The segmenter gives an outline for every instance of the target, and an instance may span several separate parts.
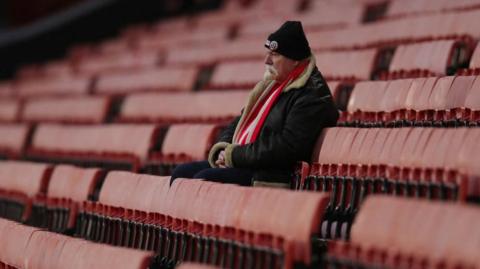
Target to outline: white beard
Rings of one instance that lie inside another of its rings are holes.
[[[271,65],[265,65],[265,71],[263,76],[264,80],[275,80],[278,75],[278,73],[276,69]]]

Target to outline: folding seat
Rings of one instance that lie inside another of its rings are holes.
[[[381,121],[385,126],[390,127],[402,126],[403,120],[402,116],[405,112],[405,105],[408,94],[414,79],[400,79],[390,81],[390,82],[385,90],[385,93],[382,99],[380,107],[383,109],[383,113],[380,113],[378,121]]]
[[[370,98],[374,96],[373,92],[384,92],[387,87],[388,87],[389,81],[366,81],[364,82],[360,82],[356,84],[350,96],[347,107],[347,112],[342,112],[339,121],[339,125],[356,126],[360,125],[363,122],[368,122],[371,114],[367,113],[368,111],[368,104],[376,103],[380,103],[377,98]]]
[[[0,122],[14,122],[18,120],[20,111],[20,102],[16,100],[4,98],[2,95],[2,99],[0,102]],[[0,96],[5,91],[0,89]]]
[[[5,264],[14,268],[24,268],[25,253],[29,240],[33,233],[40,231],[35,228],[30,227],[21,225],[15,222],[9,222],[3,229],[2,240],[2,244],[0,244],[0,260]],[[2,219],[2,222],[7,221]]]
[[[265,64],[263,60],[246,60],[244,61],[221,62],[216,65],[211,78],[207,87],[207,88],[212,89],[238,89],[253,88],[254,85],[262,80],[262,77],[265,71]]]
[[[13,159],[21,157],[23,155],[26,145],[28,136],[30,131],[30,126],[23,124],[2,124],[0,127],[0,156],[2,156],[2,159]]]
[[[168,130],[163,141],[162,148],[160,152],[152,154],[146,169],[151,166],[155,166],[162,165],[161,169],[159,169],[161,174],[169,174],[175,165],[184,162],[206,160],[208,153],[216,138],[219,132],[219,128],[217,125],[209,124],[178,124],[176,125],[171,125]]]
[[[58,165],[53,170],[47,190],[46,197],[39,197],[33,202],[32,215],[28,223],[38,227],[48,228],[50,230],[63,232],[74,228],[77,215],[80,203],[97,199],[99,185],[105,177],[104,171],[97,169],[88,169],[65,165]]]
[[[117,124],[92,126],[82,125],[74,125],[65,126],[50,124],[44,124],[37,127],[32,143],[28,153],[29,158],[37,160],[60,160],[64,162],[74,163],[89,166],[103,166],[118,169],[137,171],[146,160],[150,150],[152,149],[156,142],[158,133],[158,129],[156,126],[144,124],[130,125]]]
[[[127,96],[122,106],[119,117],[119,121],[124,122],[152,122],[169,123],[192,122],[225,123],[232,119],[240,114],[241,109],[244,105],[249,92],[245,90],[233,90],[228,92],[214,91],[191,93],[161,93],[163,94],[150,93],[136,94]]]
[[[441,126],[441,117],[437,111],[441,111],[446,109],[449,105],[448,102],[453,101],[446,99],[449,93],[455,78],[454,76],[448,76],[439,78],[435,84],[429,97],[427,103],[421,105],[425,107],[420,111],[420,117],[418,120],[426,126]]]
[[[478,266],[478,260],[476,252],[478,248],[478,235],[474,225],[478,225],[478,208],[462,204],[456,204],[434,203],[427,201],[378,196],[370,198],[365,202],[356,219],[352,230],[351,245],[365,255],[350,256],[350,264],[363,264],[363,266],[387,266],[391,268],[412,267],[437,268],[441,266],[448,268],[460,267],[466,268]]]
[[[96,76],[122,72],[125,73],[128,71],[132,72],[144,69],[152,69],[158,64],[160,56],[158,52],[137,52],[125,51],[119,54],[105,54],[94,57],[90,57],[79,62],[76,66],[76,72],[84,76]]]
[[[142,69],[126,72],[110,74],[106,74],[99,77],[94,90],[95,93],[100,94],[118,95],[142,91],[192,91],[197,79],[198,69],[194,67],[183,67],[181,68],[168,68]]]
[[[464,105],[466,100],[466,97],[470,91],[476,78],[475,76],[457,76],[454,80],[448,93],[446,97],[447,103],[445,109],[436,112],[436,118],[441,121],[443,125],[450,126],[463,126],[467,125],[467,120],[465,116],[465,109]]]
[[[406,109],[406,115],[404,125],[407,126],[412,126],[414,125],[421,126],[426,122],[428,126],[428,121],[433,115],[424,112],[428,112],[429,100],[431,94],[439,78],[435,77],[430,77],[428,78],[419,78],[414,80],[407,96],[405,105]]]
[[[77,97],[73,98],[56,98],[34,99],[28,100],[24,106],[21,118],[23,121],[32,122],[56,122],[79,123],[101,123],[106,120],[109,112],[110,111],[111,99],[107,97]]]
[[[478,89],[480,89],[480,80],[478,76],[474,80],[473,84],[468,92],[467,92],[464,103],[463,118],[467,119],[466,120],[466,123],[471,126],[477,126],[480,121],[479,113],[480,109],[480,95]]]
[[[50,177],[51,171],[51,167],[46,164],[31,163],[14,161],[5,161],[0,163],[0,195],[1,201],[0,212],[2,217],[20,221],[24,221],[28,219],[31,213],[32,199],[40,195],[44,195],[46,191]]]
[[[60,95],[64,96],[69,95],[86,95],[90,91],[91,79],[90,77],[77,76],[73,77],[54,77],[34,79],[22,81],[16,84],[16,91],[18,95],[23,98],[28,98],[42,96],[56,96]]]
[[[455,198],[462,201],[472,198],[474,200],[479,198],[480,192],[478,186],[478,166],[475,161],[475,157],[478,151],[478,147],[479,131],[476,129],[469,129],[467,133],[464,137],[463,143],[459,149],[457,147],[457,158],[453,160],[451,158],[447,160],[454,163],[453,167],[456,167],[459,175],[455,179],[454,177],[454,182],[459,186],[458,188],[459,192]]]
[[[29,268],[36,269],[51,268],[58,259],[61,251],[69,237],[53,233],[46,232],[38,230],[32,233],[28,240],[24,253],[25,258],[21,268]]]
[[[42,71],[45,77],[73,77],[74,75],[74,68],[72,62],[71,62],[67,59],[65,60],[51,61],[47,62],[43,67],[42,65]]]
[[[331,51],[325,52],[319,52],[315,54],[317,66],[327,80],[349,79],[366,80],[370,79],[376,71],[376,63],[378,52],[376,49],[368,49],[364,50],[356,50],[332,52]]]
[[[424,42],[398,46],[392,59],[389,70],[391,72],[406,72],[406,77],[424,72],[427,74],[440,75],[451,74],[455,73],[456,69],[463,65],[467,59],[456,55],[466,54],[467,47],[465,43],[460,40],[437,40],[439,41]]]
[[[474,51],[471,59],[470,62],[469,68],[474,70],[478,70],[480,67],[480,44],[477,44],[477,45]]]

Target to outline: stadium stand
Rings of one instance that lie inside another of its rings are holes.
[[[85,205],[79,217],[78,236],[117,245],[140,247],[153,250],[159,255],[167,258],[168,262],[180,260],[201,262],[230,267],[236,265],[250,268],[254,259],[260,259],[266,263],[264,268],[290,268],[295,263],[311,264],[311,237],[316,234],[328,196],[312,193],[304,193],[262,188],[255,189],[184,179],[176,180],[169,189],[169,179],[123,172],[109,172],[100,194],[99,203]],[[258,217],[268,212],[271,222],[260,222]],[[126,189],[133,190],[128,197],[120,195]],[[287,204],[277,203],[279,198],[286,199]],[[121,236],[112,236],[112,231],[120,231]],[[133,201],[139,198],[140,205]]]
[[[109,110],[110,112],[111,99],[107,97],[97,96],[86,96],[84,97],[80,97],[52,98],[32,99],[25,102],[22,113],[21,118],[22,121],[31,122],[52,122],[67,123],[90,124],[99,124],[106,121]]]
[[[34,198],[39,195],[45,194],[52,170],[51,166],[44,164],[38,164],[25,162],[11,161],[2,161],[0,164],[0,173],[1,177],[0,182],[0,217],[20,221],[25,221],[29,219],[32,209],[32,203]]]
[[[139,170],[142,164],[147,160],[150,150],[153,150],[158,135],[159,129],[153,125],[142,124],[136,125],[124,125],[120,124],[108,125],[78,125],[66,126],[50,124],[41,124],[37,129],[33,137],[32,144],[28,151],[28,158],[32,160],[38,160],[78,164],[88,166],[92,166],[104,164],[107,168],[125,169],[135,171]]]
[[[478,108],[476,94],[480,80],[475,76],[449,76],[445,77],[437,77],[393,80],[387,81],[369,81],[357,83],[350,97],[346,112],[342,112],[339,125],[366,127],[371,126],[385,126],[389,127],[408,126],[436,126],[441,127],[474,126],[478,124],[476,116]]]
[[[0,191],[0,268],[175,268],[305,268],[478,268],[479,232],[480,171],[478,166],[480,110],[480,29],[480,0],[225,0],[221,9],[169,17],[160,21],[130,26],[120,31],[118,36],[94,43],[74,44],[64,57],[20,67],[12,80],[0,82],[0,156]],[[339,110],[343,110],[338,126],[324,130],[319,137],[310,161],[298,164],[298,171],[292,178],[293,190],[256,187],[249,188],[188,179],[169,180],[172,168],[184,162],[204,159],[222,127],[240,113],[251,88],[261,79],[264,72],[265,37],[288,18],[302,21],[319,69],[325,77]]]
[[[2,124],[0,127],[0,156],[4,159],[14,159],[19,158],[24,155],[24,151],[28,142],[28,138],[30,130],[30,126],[23,124]]]
[[[436,268],[440,266],[446,268],[479,268],[478,251],[478,245],[479,233],[475,230],[479,223],[479,211],[478,207],[459,204],[453,204],[376,196],[367,199],[360,210],[352,230],[351,242],[331,241],[329,248],[327,261],[329,268],[339,266],[349,268],[359,266],[371,268],[375,266],[394,268],[406,267],[413,268],[419,266],[425,268]]]
[[[371,129],[333,128],[326,131],[320,138],[312,161],[312,165],[309,174],[299,188],[332,193],[331,200],[326,213],[326,221],[321,234],[326,237],[348,236],[347,232],[352,216],[361,201],[370,193],[386,193],[397,196],[420,197],[438,200],[458,200],[462,201],[479,196],[476,166],[471,159],[475,154],[478,131],[474,129],[441,129],[419,128],[383,129],[369,128]],[[332,225],[338,218],[346,223],[344,227]]]

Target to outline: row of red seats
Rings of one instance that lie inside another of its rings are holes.
[[[448,76],[446,77],[436,77],[392,80],[388,81],[367,81],[357,83],[352,91],[346,111],[341,114],[339,125],[354,126],[420,126],[477,126],[479,122],[480,96],[480,80],[478,76]]]
[[[178,179],[169,187],[170,179],[124,172],[109,172],[101,190],[98,203],[85,202],[78,217],[76,235],[98,242],[151,250],[162,257],[165,264],[178,261],[194,261],[232,268],[292,268],[295,262],[310,265],[313,261],[311,240],[318,232],[323,213],[329,198],[326,194],[294,192],[285,190],[258,188],[249,188],[188,179]],[[268,219],[261,217],[268,215]]]
[[[440,38],[459,36],[466,36],[475,40],[480,37],[480,33],[477,27],[473,26],[479,22],[480,9],[471,9],[473,10],[458,11],[446,13],[432,14],[421,16],[383,20],[348,28],[317,31],[306,33],[313,48],[323,50],[345,48],[343,49],[390,46],[395,46],[399,44],[405,44],[417,41],[434,40]],[[411,27],[413,26],[422,26],[420,27]]]
[[[152,252],[114,247],[101,244],[96,244],[83,240],[45,231],[2,219],[0,219],[0,238],[2,238],[2,244],[0,244],[0,268],[5,268],[60,269],[107,268],[132,269],[143,269],[152,268],[153,256]]]
[[[398,16],[419,14],[417,15],[425,14],[431,12],[438,12],[459,9],[469,9],[476,8],[480,7],[480,1],[476,0],[460,0],[456,1],[442,0],[404,0],[402,1],[391,1],[388,9],[386,13],[386,17],[391,17]]]
[[[382,193],[399,196],[451,201],[463,201],[474,200],[480,198],[479,172],[475,157],[478,151],[478,141],[480,133],[477,129],[462,128],[456,129],[410,128],[387,129],[383,128],[329,128],[320,136],[309,168],[304,165],[297,189],[310,190],[331,193],[331,199],[325,215],[325,221],[322,226],[322,238],[347,238],[352,220],[362,200],[371,193]]]
[[[349,242],[331,241],[329,245],[325,264],[326,268],[409,268],[480,268],[480,261],[478,257],[478,251],[480,247],[480,233],[478,229],[480,222],[480,212],[478,207],[461,204],[454,204],[388,197],[377,196],[366,199],[355,220]]]

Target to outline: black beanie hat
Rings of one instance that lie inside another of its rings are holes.
[[[265,44],[265,47],[282,55],[294,60],[302,60],[310,56],[311,53],[310,48],[303,29],[301,22],[297,21],[286,21],[278,30],[273,33],[269,35],[268,39]]]

